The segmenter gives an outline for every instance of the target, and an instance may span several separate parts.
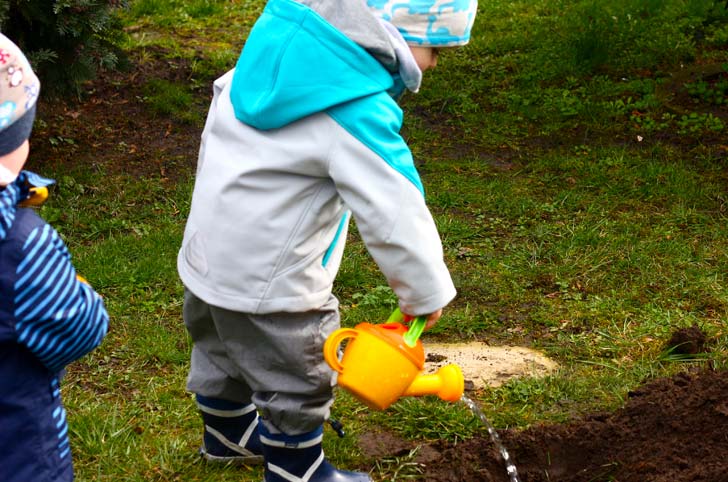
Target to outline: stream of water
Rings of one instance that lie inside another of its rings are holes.
[[[515,464],[512,461],[508,452],[502,442],[496,430],[475,402],[463,394],[461,400],[481,421],[486,427],[491,439],[501,455],[505,463],[507,473],[510,479],[510,482],[520,482]]]

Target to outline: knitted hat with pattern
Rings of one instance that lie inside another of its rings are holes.
[[[407,43],[414,46],[435,47],[450,47],[464,45],[469,42],[471,29],[473,25],[477,10],[477,0],[367,0],[367,4],[374,15],[393,24],[400,32]]]
[[[40,83],[24,54],[10,39],[0,33],[0,157],[14,151],[30,137],[35,115],[35,107],[40,88]]]

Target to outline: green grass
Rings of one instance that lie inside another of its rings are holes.
[[[141,100],[149,105],[150,109],[156,113],[173,117],[188,122],[193,123],[199,120],[199,115],[195,110],[191,110],[194,98],[192,93],[188,91],[185,85],[158,79],[153,79],[144,86],[145,97]]]
[[[682,64],[728,62],[726,16],[717,2],[677,1],[601,2],[483,1],[470,46],[443,54],[437,69],[427,73],[421,94],[405,96],[405,134],[415,154],[459,294],[425,340],[480,340],[527,345],[544,351],[560,363],[560,370],[545,378],[517,380],[473,395],[497,429],[566,420],[577,414],[619,407],[628,392],[645,381],[695,366],[727,368],[728,329],[728,225],[726,217],[725,146],[703,140],[726,131],[705,115],[721,98],[722,84],[700,85],[686,78],[693,100],[684,119],[673,112],[662,89]],[[111,317],[111,332],[101,347],[69,368],[64,390],[79,481],[204,481],[261,480],[260,469],[206,466],[196,456],[201,427],[190,396],[184,390],[190,343],[181,321],[182,288],[174,268],[194,180],[189,176],[175,180],[73,172],[43,173],[57,178],[60,184],[42,214],[59,230],[72,251],[77,269],[104,295]],[[233,63],[263,1],[135,0],[123,15],[129,34],[127,49],[140,52],[140,61],[159,55],[189,62],[194,81],[180,84],[150,79],[143,101],[152,112],[194,123],[205,115],[196,96]],[[336,464],[369,467],[377,480],[406,480],[420,473],[414,453],[365,461],[356,444],[356,435],[379,428],[422,443],[436,439],[461,440],[483,432],[466,409],[428,398],[402,400],[385,412],[370,412],[346,393],[340,393],[332,415],[344,422],[348,437],[339,440],[327,429],[326,452]],[[394,298],[353,228],[336,286],[344,325],[384,321],[393,308]],[[690,360],[671,354],[664,346],[674,329],[698,325],[707,335],[710,352]]]

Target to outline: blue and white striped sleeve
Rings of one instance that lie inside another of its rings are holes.
[[[29,348],[50,370],[57,372],[73,361],[83,356],[100,344],[108,329],[108,316],[101,297],[88,285],[78,280],[66,246],[52,227],[46,224],[35,228],[30,234],[22,247],[23,259],[17,266],[15,289],[15,329],[19,342]]]

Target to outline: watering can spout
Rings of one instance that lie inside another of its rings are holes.
[[[419,375],[405,391],[403,396],[412,396],[435,395],[444,401],[455,402],[460,400],[464,392],[464,379],[460,368],[456,365],[451,364],[441,367],[435,374],[427,374]]]

